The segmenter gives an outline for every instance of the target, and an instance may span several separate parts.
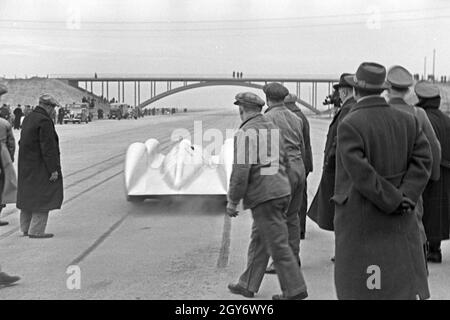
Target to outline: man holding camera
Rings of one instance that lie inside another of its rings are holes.
[[[336,161],[337,128],[340,123],[345,117],[356,103],[353,97],[353,87],[344,79],[350,73],[343,73],[340,78],[339,82],[332,87],[339,92],[339,97],[342,102],[342,106],[335,115],[329,127],[324,152],[324,159],[322,177],[316,194],[308,211],[308,216],[317,223],[320,228],[325,230],[334,231],[334,205],[330,200],[334,193]]]

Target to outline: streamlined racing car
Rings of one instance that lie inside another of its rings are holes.
[[[160,142],[155,139],[149,139],[145,143],[137,142],[130,145],[126,154],[124,176],[127,201],[141,201],[147,198],[175,195],[221,195],[226,196],[232,167],[233,155],[233,139],[227,139],[221,147],[220,155],[208,155],[201,146],[192,144],[189,140],[183,139],[173,145],[169,152],[165,155],[160,151]]]

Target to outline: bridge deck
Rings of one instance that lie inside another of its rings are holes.
[[[238,81],[241,82],[310,82],[322,83],[337,82],[340,80],[333,78],[302,78],[288,77],[284,78],[274,77],[259,77],[245,78],[239,79],[240,78],[211,77],[97,77],[99,78],[91,77],[61,77],[56,79],[69,81],[90,82],[108,82],[123,81],[127,82],[140,81],[158,81],[187,82],[216,81],[227,82],[227,81],[234,82]]]

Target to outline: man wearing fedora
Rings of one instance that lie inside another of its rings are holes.
[[[450,118],[439,109],[441,102],[441,98],[439,88],[434,84],[427,81],[420,81],[415,86],[415,92],[419,99],[417,106],[423,109],[428,117],[440,143],[442,153],[439,164],[440,166],[440,178],[436,181],[430,180],[423,194],[423,200],[424,210],[423,221],[429,245],[429,250],[427,258],[428,262],[438,263],[442,263],[441,241],[450,239]]]
[[[261,114],[261,110],[265,103],[260,97],[252,93],[247,92],[236,95],[236,100],[234,104],[239,106],[239,111],[242,122],[235,136],[234,159],[228,194],[227,214],[233,218],[238,215],[237,204],[243,199],[243,209],[251,209],[253,220],[251,239],[248,251],[247,268],[240,277],[237,284],[229,284],[228,288],[233,293],[252,298],[259,289],[270,257],[272,257],[282,291],[282,295],[274,295],[272,299],[303,299],[307,297],[307,288],[296,258],[292,249],[289,245],[289,239],[286,214],[289,204],[291,190],[286,170],[287,162],[281,136],[278,128]],[[263,153],[267,156],[264,160]]]
[[[39,105],[23,121],[19,147],[17,208],[21,209],[20,218],[20,224],[23,235],[38,239],[49,238],[53,237],[53,234],[45,232],[48,219],[49,211],[61,208],[63,197],[63,183],[61,170],[59,140],[51,116],[58,103],[50,94],[44,94],[39,99]]]
[[[0,267],[0,287],[10,285],[20,280],[20,277],[16,276],[11,276],[6,273],[1,271],[1,265]],[[4,94],[8,92],[6,85],[0,84],[0,97]],[[1,226],[9,224],[7,222],[3,223],[0,220]]]
[[[409,71],[403,67],[398,65],[395,65],[390,68],[387,73],[387,81],[390,86],[388,90],[388,103],[395,108],[407,112],[416,116],[419,122],[419,126],[427,138],[430,144],[433,161],[433,163],[430,180],[435,181],[439,180],[440,173],[441,153],[441,148],[440,143],[437,137],[425,111],[421,108],[410,105],[405,101],[411,87],[414,83],[413,77]],[[427,242],[425,230],[422,222],[423,212],[423,201],[421,196],[418,201],[416,207],[416,212],[418,216],[418,221],[424,247],[425,256],[426,258],[427,246]]]
[[[344,77],[353,87],[356,104],[338,127],[337,135],[335,192],[332,199],[335,203],[335,284],[338,299],[427,299],[430,295],[428,286],[426,264],[423,258],[423,248],[416,216],[414,208],[430,177],[432,165],[430,145],[425,135],[421,130],[417,119],[414,115],[392,108],[380,94],[389,87],[386,81],[386,69],[378,63],[364,62],[359,67],[356,74]]]
[[[306,227],[307,198],[307,180],[309,173],[313,171],[313,159],[310,140],[310,127],[309,122],[307,118],[301,110],[296,104],[297,100],[297,95],[290,93],[285,97],[284,101],[286,108],[287,108],[301,119],[303,124],[303,135],[304,143],[302,151],[303,158],[305,169],[305,184],[303,188],[303,192],[302,201],[299,211],[300,227],[301,232],[300,235],[300,239],[305,239]]]
[[[317,223],[320,228],[325,230],[334,231],[333,219],[334,221],[334,205],[330,200],[334,193],[336,160],[337,127],[356,103],[353,97],[353,87],[344,78],[351,74],[343,73],[340,77],[339,83],[335,84],[333,87],[339,94],[342,104],[330,123],[327,136],[324,153],[324,160],[321,180],[315,196],[308,211],[308,216]]]

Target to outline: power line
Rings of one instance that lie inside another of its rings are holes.
[[[147,32],[151,33],[164,32],[198,32],[221,31],[240,31],[263,30],[290,29],[322,27],[338,27],[343,26],[358,25],[366,23],[366,21],[352,21],[350,22],[320,23],[294,25],[272,26],[246,26],[217,28],[170,28],[164,29],[160,28],[156,29],[133,29],[129,28],[113,29],[109,28],[105,29],[79,28],[81,29],[57,29],[46,27],[33,27],[11,26],[0,26],[0,29],[15,30],[45,31],[60,32],[129,32]],[[428,20],[445,19],[450,18],[450,15],[442,15],[438,16],[434,16],[398,19],[392,19],[388,20],[384,19],[380,19],[379,23],[393,23],[408,22]]]
[[[318,19],[322,19],[337,18],[369,16],[373,14],[369,12],[362,12],[358,13],[341,14],[327,15],[321,15],[297,17],[273,18],[243,19],[204,20],[184,20],[172,21],[168,20],[150,21],[93,21],[85,20],[81,21],[82,24],[112,24],[116,25],[121,24],[128,24],[132,25],[143,24],[194,24],[227,23],[249,23],[258,22],[281,21],[309,20]],[[0,22],[15,23],[24,23],[47,24],[64,24],[68,21],[58,20],[39,20],[17,19],[0,19]],[[450,7],[440,7],[436,8],[417,9],[379,12],[380,15],[401,14],[431,11],[440,11],[450,9]]]

